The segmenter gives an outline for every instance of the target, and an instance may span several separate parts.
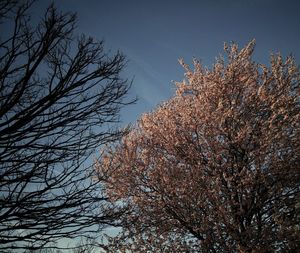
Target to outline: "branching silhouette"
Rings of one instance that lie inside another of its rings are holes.
[[[95,172],[89,168],[87,161],[96,147],[119,139],[127,130],[119,130],[110,124],[118,123],[120,108],[135,101],[126,99],[130,85],[127,80],[122,79],[120,75],[125,63],[123,54],[117,52],[114,56],[104,51],[103,43],[82,35],[77,37],[73,34],[76,27],[76,16],[70,13],[61,13],[52,5],[48,8],[42,21],[33,28],[29,13],[33,2],[0,0],[0,11],[1,32],[0,53],[0,251],[14,250],[18,248],[37,249],[51,244],[62,238],[74,238],[80,236],[91,236],[91,232],[99,231],[108,225],[113,225],[119,214],[109,203],[101,192],[101,183],[94,181]]]

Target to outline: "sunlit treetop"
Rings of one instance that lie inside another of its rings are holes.
[[[106,191],[113,201],[122,200],[122,204],[127,204],[130,211],[123,218],[123,233],[116,239],[111,240],[116,250],[122,246],[135,252],[146,250],[164,252],[246,252],[263,252],[293,250],[299,247],[299,207],[300,120],[300,98],[299,71],[294,59],[290,56],[285,59],[279,54],[271,55],[270,66],[256,63],[251,59],[256,42],[252,41],[240,50],[236,44],[224,45],[225,57],[219,57],[211,69],[204,67],[195,59],[193,69],[181,61],[186,73],[184,81],[176,83],[177,87],[176,94],[152,112],[144,114],[138,122],[136,127],[116,146],[105,151],[97,166],[99,173],[107,176]]]

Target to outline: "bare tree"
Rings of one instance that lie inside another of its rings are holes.
[[[89,168],[91,155],[97,147],[119,139],[126,131],[111,125],[118,122],[121,107],[134,101],[125,98],[131,85],[119,76],[124,66],[124,56],[118,52],[113,55],[104,51],[103,42],[83,35],[75,36],[76,15],[68,13],[59,13],[52,4],[46,11],[43,19],[34,27],[28,13],[32,5],[32,1],[16,1],[0,0],[0,14],[1,32],[0,52],[0,252],[19,249],[33,249],[45,248],[63,238],[74,238],[80,236],[90,237],[92,232],[96,232],[108,225],[113,225],[119,213],[111,207],[102,193],[101,183],[93,180],[95,172]]]
[[[107,150],[100,159],[97,169],[107,177],[106,190],[111,199],[117,202],[128,205],[131,209],[123,218],[123,230],[119,237],[109,238],[111,246],[106,252],[253,252],[298,252],[300,247],[300,169],[300,82],[299,69],[291,56],[284,61],[280,55],[272,55],[270,67],[256,63],[252,59],[254,40],[239,51],[237,44],[225,45],[226,57],[218,59],[211,70],[203,67],[198,61],[194,61],[194,70],[182,62],[186,71],[185,80],[177,84],[176,95],[154,111],[143,115],[139,121],[137,127],[124,137],[120,144]]]

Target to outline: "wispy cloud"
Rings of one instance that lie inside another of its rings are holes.
[[[152,65],[145,60],[138,56],[133,53],[135,52],[130,51],[130,55],[128,55],[128,59],[129,59],[132,71],[134,71],[134,83],[133,88],[137,94],[139,98],[144,100],[152,107],[156,106],[156,105],[165,100],[170,96],[170,90],[171,80],[167,81],[164,81],[168,79],[158,70]]]

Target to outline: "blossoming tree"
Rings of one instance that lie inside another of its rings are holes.
[[[142,116],[137,125],[118,145],[103,152],[96,169],[103,175],[107,176],[106,189],[108,196],[117,203],[128,206],[129,210],[123,218],[123,232],[116,238],[111,238],[111,250],[115,252],[124,249],[134,252],[260,252],[289,251],[299,247],[300,203],[299,199],[300,183],[300,99],[299,73],[292,56],[284,60],[279,54],[271,56],[270,67],[255,62],[251,59],[255,44],[254,40],[239,51],[237,44],[225,45],[226,57],[219,57],[211,70],[203,67],[195,60],[193,69],[181,62],[186,71],[184,82],[177,83],[176,95],[152,112]]]

